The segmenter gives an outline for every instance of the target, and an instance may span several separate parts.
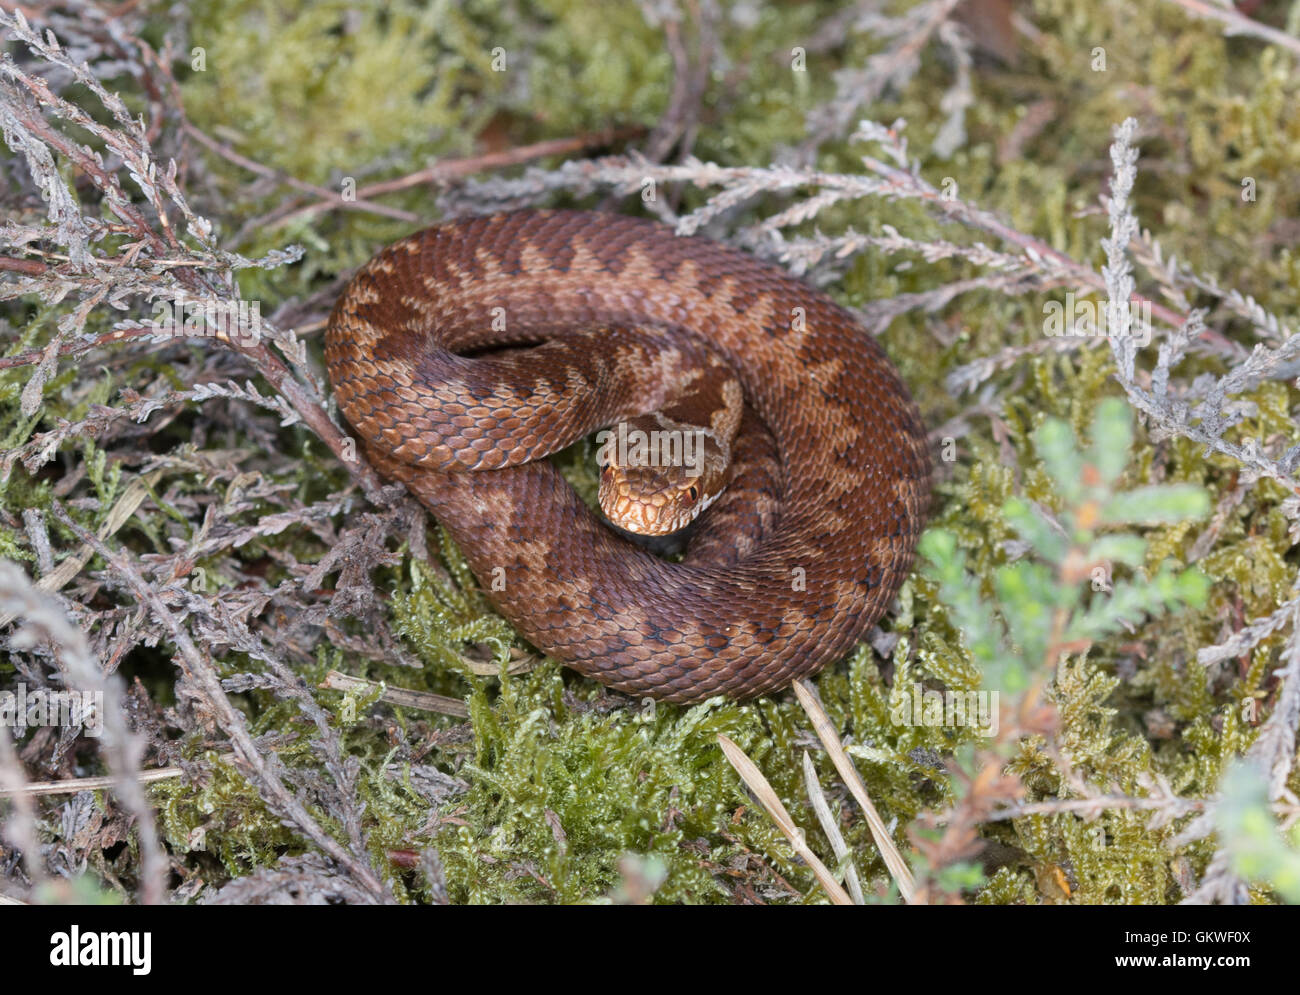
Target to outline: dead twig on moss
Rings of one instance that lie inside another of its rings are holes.
[[[442,186],[471,175],[526,163],[549,156],[574,154],[628,140],[644,133],[644,128],[638,126],[612,129],[560,139],[551,139],[499,151],[445,161],[401,177],[369,184],[357,189],[355,200],[345,200],[334,191],[309,185],[313,191],[320,191],[317,202],[305,204],[299,199],[289,201],[268,214],[245,223],[234,237],[236,245],[255,230],[272,230],[319,214],[338,209],[361,210],[384,206],[376,204],[375,197],[422,186]],[[402,211],[400,219],[415,224],[425,223],[428,219]],[[401,209],[385,208],[377,213],[390,213]]]
[[[1230,5],[1207,2],[1207,0],[1166,0],[1196,17],[1217,21],[1225,26],[1224,35],[1228,37],[1250,36],[1258,38],[1285,49],[1294,56],[1300,56],[1300,38],[1261,23],[1245,15]]]
[[[55,517],[109,563],[140,604],[148,609],[163,625],[176,652],[175,661],[189,682],[202,693],[223,732],[234,746],[236,758],[248,770],[267,803],[289,820],[349,875],[373,902],[386,903],[392,900],[391,895],[370,866],[363,850],[359,853],[344,847],[324,830],[282,779],[279,762],[259,751],[243,717],[229,701],[213,668],[154,590],[143,578],[125,554],[111,550],[92,534],[77,524],[57,503],[54,508]]]
[[[853,901],[826,866],[808,846],[801,831],[791,817],[775,791],[759,769],[735,743],[724,735],[718,733],[717,740],[726,758],[797,853],[811,869],[833,904],[852,905]]]
[[[112,773],[112,790],[135,821],[141,856],[141,900],[148,905],[165,901],[168,859],[158,839],[153,811],[144,794],[138,775],[143,748],[142,739],[131,732],[124,714],[123,689],[119,678],[106,674],[93,656],[82,632],[69,621],[55,599],[36,589],[21,570],[11,563],[0,563],[0,610],[10,617],[20,616],[22,628],[9,640],[12,647],[22,649],[41,637],[54,645],[66,688],[76,690],[88,697],[95,714],[69,716],[74,722],[95,723],[101,730],[102,751]],[[37,859],[35,850],[27,856],[29,861]],[[8,747],[7,729],[3,748]],[[56,505],[56,516],[63,510]],[[22,786],[6,785],[21,790]]]
[[[912,903],[916,896],[915,882],[909,867],[894,843],[867,790],[840,741],[839,736],[814,693],[805,681],[797,681],[791,686],[797,698],[812,722],[814,729],[845,784],[861,808],[868,823],[873,839],[893,877],[905,902]]]
[[[412,708],[462,718],[469,717],[468,709],[464,702],[447,696],[411,689],[390,687],[383,683],[342,674],[331,670],[319,687],[326,689],[367,694],[380,689],[378,701],[400,707]]]

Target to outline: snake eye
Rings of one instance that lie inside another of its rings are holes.
[[[699,495],[698,488],[693,485],[689,488],[688,493],[689,499],[693,502],[698,501]]]

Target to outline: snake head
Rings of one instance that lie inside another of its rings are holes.
[[[611,523],[631,533],[648,536],[666,536],[687,527],[720,495],[726,484],[729,454],[711,433],[705,430],[664,430],[663,420],[651,415],[621,423],[605,439],[598,457],[601,467],[598,498],[602,510]]]

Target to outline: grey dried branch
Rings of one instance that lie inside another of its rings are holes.
[[[55,505],[55,516],[82,541],[91,544],[113,569],[117,578],[125,583],[139,603],[150,611],[163,625],[176,652],[176,662],[191,685],[200,691],[224,733],[232,743],[237,758],[247,769],[268,804],[292,823],[344,870],[358,893],[371,902],[386,903],[392,901],[391,895],[370,866],[323,830],[301,801],[285,784],[282,765],[272,756],[264,755],[257,747],[242,716],[229,701],[213,668],[153,588],[143,578],[126,553],[112,551],[94,536],[79,526],[59,505]]]
[[[718,51],[714,25],[720,15],[713,0],[697,0],[690,5],[693,16],[689,20],[675,0],[643,0],[640,4],[644,18],[652,26],[662,25],[667,49],[674,65],[673,82],[666,109],[658,125],[646,141],[644,154],[651,161],[661,161],[676,145],[681,155],[689,155],[697,129],[704,95],[717,61]],[[683,23],[689,21],[694,27],[694,52],[683,29]]]
[[[1300,611],[1300,596],[1289,600],[1271,614],[1256,620],[1236,631],[1225,641],[1214,646],[1200,648],[1197,652],[1197,663],[1207,667],[1219,662],[1241,656],[1276,632],[1295,622],[1297,615]]]
[[[55,644],[67,688],[80,691],[87,701],[100,702],[101,713],[94,720],[102,727],[101,749],[114,778],[114,793],[135,821],[142,860],[140,894],[146,904],[160,904],[164,899],[168,861],[157,836],[153,812],[138,777],[144,741],[130,732],[124,712],[122,683],[115,675],[106,675],[97,661],[93,659],[82,632],[69,621],[56,600],[36,589],[17,565],[0,560],[0,613],[19,617],[22,628],[8,641],[11,649],[22,650],[41,638]],[[80,716],[81,721],[93,721],[91,716]]]
[[[39,885],[45,878],[36,829],[36,814],[28,784],[7,725],[0,722],[0,796],[9,797],[11,810],[8,816],[0,825],[0,841],[6,842],[20,852],[29,883],[34,887]]]
[[[249,875],[237,879],[203,897],[201,904],[246,906],[251,905],[295,905],[368,904],[373,896],[349,878],[339,875],[335,869],[315,853],[297,857],[283,857],[275,867],[261,868]]]
[[[1214,378],[1201,403],[1194,408],[1169,394],[1169,367],[1181,357],[1203,318],[1194,311],[1183,330],[1161,350],[1151,392],[1134,382],[1134,349],[1131,336],[1109,338],[1119,366],[1117,377],[1135,405],[1166,431],[1205,443],[1207,447],[1235,458],[1256,475],[1278,480],[1295,493],[1298,486],[1287,469],[1252,446],[1238,446],[1221,438],[1232,423],[1223,413],[1227,396],[1249,390],[1273,369],[1300,354],[1300,337],[1289,337],[1273,349],[1258,344],[1248,357],[1222,378]],[[1276,672],[1280,686],[1275,705],[1247,754],[1247,761],[1258,765],[1268,778],[1270,800],[1296,802],[1286,786],[1295,757],[1295,744],[1300,715],[1300,600],[1292,600],[1284,609],[1251,624],[1221,646],[1200,650],[1198,659],[1213,661],[1251,647],[1289,621],[1293,627],[1285,651],[1286,664]],[[1127,202],[1136,176],[1137,151],[1132,147],[1137,123],[1130,118],[1117,128],[1110,151],[1114,169],[1109,207],[1111,235],[1106,242],[1108,264],[1104,271],[1111,300],[1127,300],[1133,284],[1126,252],[1138,227]],[[1225,855],[1220,851],[1190,901],[1235,895],[1241,886],[1232,880]],[[1215,801],[1174,840],[1175,847],[1206,836],[1213,830]]]
[[[845,69],[836,73],[836,94],[832,100],[810,112],[807,119],[807,138],[799,148],[799,163],[811,164],[819,147],[830,139],[844,136],[862,108],[877,101],[889,87],[900,88],[915,75],[920,65],[920,53],[945,23],[962,0],[931,0],[910,9],[898,18],[873,17],[867,22],[859,20],[858,25],[868,27],[876,35],[890,38],[890,44],[881,52],[870,57],[861,68]],[[952,101],[952,113],[960,115],[965,106],[959,97]],[[962,82],[960,76],[955,88],[960,92]]]
[[[1246,16],[1229,4],[1212,3],[1205,0],[1167,0],[1197,17],[1218,21],[1224,25],[1224,35],[1229,37],[1240,36],[1249,36],[1258,38],[1283,48],[1294,56],[1300,56],[1300,38],[1258,22]]]

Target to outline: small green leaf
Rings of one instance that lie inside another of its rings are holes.
[[[1054,604],[1055,587],[1051,571],[1044,565],[1023,561],[997,569],[995,582],[1003,614],[1007,622],[1011,638],[1020,650],[1024,659],[1032,665],[1043,659],[1050,637]]]
[[[1091,429],[1091,444],[1087,459],[1097,470],[1104,485],[1111,485],[1120,477],[1128,461],[1130,448],[1133,440],[1132,417],[1128,406],[1121,398],[1107,398],[1097,406]]]
[[[1147,543],[1141,538],[1131,535],[1107,535],[1099,538],[1088,547],[1087,556],[1090,561],[1099,562],[1116,562],[1132,567],[1140,566],[1145,558]]]
[[[1215,811],[1215,821],[1223,845],[1230,855],[1234,872],[1248,880],[1265,884],[1290,903],[1300,903],[1300,853],[1286,844],[1270,811],[1267,780],[1259,770],[1246,762],[1236,761],[1228,769],[1221,786],[1221,800]]]
[[[1210,498],[1203,488],[1190,484],[1151,485],[1115,495],[1104,503],[1100,519],[1107,524],[1161,525],[1202,518],[1210,511]]]
[[[1043,558],[1050,562],[1060,562],[1064,557],[1068,547],[1066,537],[1050,525],[1035,509],[1033,505],[1019,497],[1011,497],[1003,504],[1002,513],[1008,524]]]
[[[1207,601],[1211,584],[1210,579],[1196,567],[1189,567],[1179,575],[1177,583],[1177,597],[1182,603],[1198,609],[1203,608]]]
[[[1077,445],[1072,431],[1067,423],[1058,419],[1048,419],[1039,426],[1034,435],[1037,452],[1057,490],[1069,505],[1076,504],[1083,495],[1083,457]]]
[[[940,529],[930,529],[923,534],[918,545],[919,553],[937,566],[951,562],[957,549],[955,536],[950,532]]]

